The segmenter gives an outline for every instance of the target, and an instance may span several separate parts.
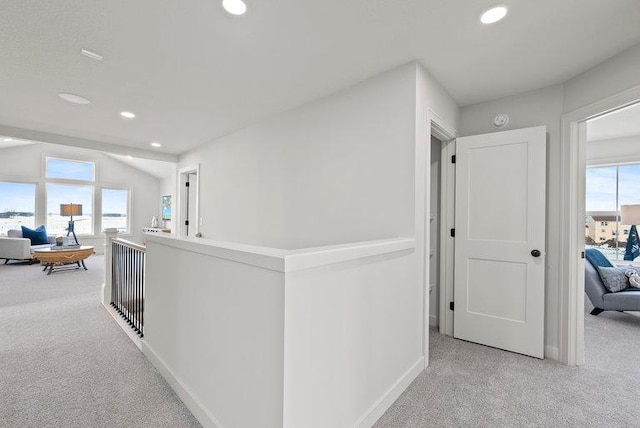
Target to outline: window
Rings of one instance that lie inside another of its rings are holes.
[[[23,225],[30,228],[35,228],[35,197],[36,185],[32,183],[0,182],[0,235],[6,235],[8,230],[15,229],[19,229]]]
[[[60,204],[82,204],[82,215],[74,217],[75,224],[74,225],[76,235],[89,235],[93,233],[92,209],[93,207],[93,186],[72,185],[68,184],[46,183],[47,201],[47,220],[46,229],[49,234],[65,235],[70,217],[60,215]]]
[[[95,177],[95,164],[91,162],[80,161],[46,157],[46,178],[77,180],[88,181],[94,181]]]
[[[626,165],[615,165],[603,167],[588,167],[586,173],[586,208],[588,216],[604,216],[617,220],[611,221],[601,221],[601,226],[607,226],[611,232],[612,239],[600,236],[598,240],[597,247],[613,260],[622,260],[625,252],[627,237],[629,233],[630,225],[624,225],[619,222],[620,206],[630,204],[640,204],[640,194],[637,190],[637,184],[640,180],[640,164],[630,164]],[[589,245],[588,238],[585,243]],[[605,233],[605,228],[600,230]]]
[[[109,228],[117,228],[119,232],[123,233],[128,232],[129,191],[124,189],[110,189],[104,188],[102,191],[102,230]]]

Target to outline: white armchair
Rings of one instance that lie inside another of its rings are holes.
[[[46,248],[55,243],[55,235],[48,235],[49,244],[31,246],[31,241],[27,238],[22,238],[22,230],[9,230],[7,233],[7,237],[0,237],[0,259],[5,259],[5,265],[11,260],[34,260],[32,256],[35,249],[42,248]]]

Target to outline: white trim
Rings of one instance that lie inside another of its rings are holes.
[[[558,347],[554,347],[552,346],[546,345],[544,351],[544,357],[548,359],[555,360],[557,361],[559,358],[559,352]]]
[[[290,272],[314,268],[331,264],[341,263],[380,255],[403,251],[414,251],[416,246],[415,238],[398,238],[303,249],[299,250],[285,250],[231,242],[215,241],[202,238],[181,238],[168,234],[145,234],[145,241],[233,261],[279,272]]]
[[[425,362],[424,357],[420,357],[412,366],[412,367],[403,374],[351,427],[355,428],[368,428],[374,425],[377,420],[382,416],[402,393],[423,370]]]
[[[430,255],[430,216],[432,210],[430,206],[430,168],[431,162],[429,161],[426,166],[425,171],[425,184],[424,194],[425,202],[424,228],[425,232],[424,247],[424,258],[425,272],[423,280],[424,306],[423,337],[423,355],[425,355],[425,369],[429,362],[428,357],[429,329],[433,324],[432,318],[429,312],[430,302],[430,287],[429,268],[428,270]],[[427,155],[429,160],[431,153],[431,136],[435,137],[442,142],[441,173],[441,181],[440,185],[441,189],[440,203],[441,207],[441,219],[443,219],[442,214],[442,208],[446,195],[444,191],[446,182],[442,181],[442,171],[445,171],[447,163],[443,160],[445,149],[447,142],[454,140],[458,135],[458,131],[432,110],[428,108],[427,113],[427,119],[429,134],[429,141]],[[441,289],[439,294],[440,298],[440,328],[442,332],[442,317],[445,312],[442,308],[442,298],[443,294]],[[443,246],[446,241],[442,239],[442,232],[441,234],[439,254],[443,254]],[[443,273],[442,269],[443,257],[440,257],[440,278],[442,278]],[[445,221],[440,220],[441,231]],[[441,287],[445,282],[440,279],[439,283]]]
[[[429,326],[432,327],[438,327],[438,318],[434,315],[430,314],[429,317]]]
[[[448,302],[453,301],[454,285],[453,277],[454,267],[454,250],[455,240],[450,237],[449,230],[454,227],[455,209],[455,166],[451,161],[451,156],[455,155],[456,149],[456,143],[455,140],[443,143],[443,147],[441,161],[441,188],[440,231],[440,286],[442,287],[439,294],[440,295],[439,328],[440,333],[453,337],[453,312],[449,309]]]
[[[204,428],[223,428],[222,424],[210,413],[198,398],[187,387],[169,368],[150,346],[143,340],[142,343],[142,352],[161,374],[174,391]]]
[[[326,265],[345,262],[374,256],[408,250],[415,250],[416,244],[416,240],[412,238],[396,238],[398,239],[379,240],[348,244],[289,251],[284,258],[284,272],[290,272],[300,270],[309,269]]]
[[[583,218],[585,207],[584,185],[585,153],[586,140],[584,123],[588,120],[640,101],[640,85],[630,89],[562,115],[561,181],[562,187],[560,218],[560,240],[561,246],[559,270],[560,275],[559,314],[559,361],[571,366],[583,364],[584,360],[584,292],[583,288],[584,262],[580,255],[584,247]]]

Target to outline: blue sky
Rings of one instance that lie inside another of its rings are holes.
[[[59,205],[63,203],[78,203],[83,205],[83,214],[88,215],[92,214],[92,190],[93,186],[75,186],[47,183],[47,198],[48,206],[47,211],[55,214],[59,214]],[[29,212],[34,212],[35,208],[35,184],[27,183],[16,183],[0,182],[0,212],[4,212],[10,210]],[[126,191],[115,189],[103,189],[103,213],[118,213],[125,214],[127,205],[127,195]]]
[[[588,168],[586,175],[586,211],[613,211],[617,210],[616,203],[616,166],[606,167]],[[619,166],[619,192],[618,197],[619,201],[619,205],[634,204],[640,204],[640,164]]]

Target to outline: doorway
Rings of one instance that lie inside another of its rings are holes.
[[[562,246],[560,263],[561,283],[567,285],[561,289],[560,300],[560,341],[559,360],[571,366],[584,364],[584,305],[585,264],[584,260],[586,204],[585,197],[587,122],[640,102],[640,86],[639,86],[563,115],[562,120],[562,174],[561,178],[563,195],[561,210],[564,227],[560,232]]]
[[[200,232],[199,227],[202,222],[199,213],[199,184],[200,180],[199,165],[178,169],[180,190],[179,193],[178,210],[179,214],[178,225],[179,235],[185,237],[192,237],[197,236]]]
[[[608,294],[599,274],[599,268],[594,268],[590,261],[596,255],[604,255],[618,274],[620,287],[628,287],[632,285],[625,275],[630,265],[636,270],[640,270],[640,259],[633,250],[634,242],[637,243],[637,233],[633,226],[640,221],[634,213],[640,206],[640,194],[636,191],[640,180],[640,102],[586,121],[585,218],[585,246],[587,257],[585,261],[585,293],[584,315],[585,365],[608,366],[611,361],[625,354],[637,339],[640,333],[640,305],[633,305],[634,293],[624,289],[616,294]],[[606,298],[621,299],[614,307],[619,310],[608,310],[614,302]]]

